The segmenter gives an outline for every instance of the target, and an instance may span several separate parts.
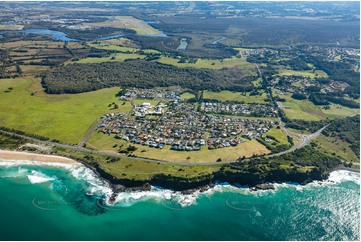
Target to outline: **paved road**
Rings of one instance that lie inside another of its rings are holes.
[[[100,125],[101,121],[102,120],[99,120],[95,122],[94,123],[89,130],[86,135],[81,141],[82,142],[79,142],[78,146],[81,147],[85,144],[91,135],[97,128]]]
[[[25,139],[30,141],[52,146],[57,147],[64,148],[87,153],[92,154],[96,154],[120,158],[124,158],[143,161],[156,163],[171,164],[184,165],[191,166],[195,166],[222,164],[230,164],[238,161],[206,162],[201,162],[203,163],[186,161],[187,162],[177,162],[160,160],[147,158],[134,157],[130,157],[123,155],[114,153],[104,152],[89,149],[75,145],[68,145],[50,141],[46,141],[38,139],[24,135],[17,134],[12,132],[0,130],[0,133],[2,133]],[[305,146],[312,140],[318,137],[320,134],[328,125],[327,125],[322,128],[314,133],[310,135],[302,135],[302,142],[296,146],[293,147],[288,150],[279,153],[262,156],[266,158],[269,158],[282,155],[288,153],[292,152]]]
[[[331,124],[328,124],[320,129],[314,133],[310,135],[298,134],[296,135],[301,138],[301,143],[295,146],[294,146],[289,149],[285,151],[274,154],[266,155],[265,157],[271,158],[272,157],[279,156],[288,153],[292,152],[305,146],[311,142],[309,141],[311,141],[318,137],[325,128]],[[290,131],[288,132],[292,132],[285,128],[283,129]],[[293,131],[292,133],[294,133]]]
[[[228,164],[234,163],[238,161],[229,161],[215,162],[217,161],[209,162],[201,162],[203,163],[186,161],[187,162],[180,162],[168,161],[146,158],[134,157],[130,157],[123,155],[114,153],[104,152],[89,149],[82,147],[91,134],[96,128],[99,122],[96,122],[91,128],[88,133],[82,141],[77,145],[70,145],[49,141],[45,141],[24,135],[17,134],[13,132],[6,131],[0,130],[0,133],[2,133],[25,139],[30,141],[52,146],[64,148],[83,152],[92,154],[96,154],[120,158],[124,158],[149,162],[157,163],[170,164],[185,165],[189,166],[202,165]],[[305,135],[296,133],[289,130],[285,127],[281,119],[279,117],[280,126],[288,135],[292,135],[297,136],[302,140],[300,144],[280,153],[273,154],[262,156],[268,158],[278,156],[292,152],[305,146],[312,140],[318,137],[320,134],[328,125],[325,126],[311,135]],[[134,100],[132,99],[130,100],[132,108],[130,112],[135,108]],[[261,78],[262,74],[257,64],[256,66],[257,70]]]

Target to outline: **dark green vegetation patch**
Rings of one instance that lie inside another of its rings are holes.
[[[119,86],[146,88],[172,86],[176,85],[195,90],[203,90],[205,89],[213,91],[227,90],[236,91],[250,91],[254,88],[252,82],[258,77],[250,76],[246,77],[242,71],[238,69],[224,69],[218,70],[185,68],[178,68],[173,66],[138,60],[132,60],[119,63],[83,64],[73,64],[61,67],[55,69],[44,78],[42,83],[47,93],[57,94],[64,93],[78,93],[90,91],[108,87]]]

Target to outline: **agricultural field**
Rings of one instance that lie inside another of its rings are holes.
[[[119,108],[116,112],[129,111],[131,106],[128,101],[125,106],[114,96],[120,88],[109,88],[87,93],[70,95],[66,94],[58,95],[49,95],[44,93],[39,80],[33,79],[17,78],[19,79],[0,79],[0,124],[3,126],[59,140],[68,143],[77,144],[85,134],[89,127],[104,113],[114,112],[113,106],[108,107],[108,105],[114,102],[118,104]]]
[[[6,71],[1,74],[5,77],[14,77],[28,75],[32,76],[44,73],[50,70],[53,66],[64,63],[75,55],[81,55],[89,51],[80,43],[70,42],[65,45],[64,42],[59,41],[41,40],[35,40],[26,40],[0,43],[0,50],[7,50],[7,55],[4,56],[4,62],[7,66]]]
[[[206,99],[212,99],[224,102],[225,101],[233,101],[249,103],[266,103],[265,98],[267,97],[265,93],[264,92],[260,95],[250,96],[247,92],[246,95],[241,94],[243,93],[237,92],[226,91],[216,92],[211,92],[207,90],[203,92],[203,98]]]

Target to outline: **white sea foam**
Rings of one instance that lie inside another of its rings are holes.
[[[160,203],[163,202],[170,202],[175,203],[182,207],[185,207],[196,204],[197,200],[200,196],[211,196],[215,193],[230,192],[245,195],[261,196],[276,192],[281,188],[292,188],[301,191],[303,190],[302,186],[295,183],[290,183],[272,184],[275,186],[275,190],[264,190],[253,192],[246,186],[235,186],[225,183],[217,182],[214,187],[203,192],[198,190],[191,194],[187,194],[157,187],[151,187],[151,191],[139,191],[119,193],[116,198],[114,204],[124,207],[130,206],[138,202],[152,200]],[[105,196],[107,202],[113,193],[108,183],[101,179],[90,169],[81,164],[71,164],[51,162],[43,162],[23,160],[14,162],[15,161],[5,161],[0,159],[0,166],[9,167],[13,167],[22,165],[43,166],[50,166],[62,168],[70,171],[70,173],[75,179],[86,181],[89,185],[86,192],[92,195]],[[305,186],[317,186],[337,183],[347,181],[353,181],[360,184],[360,177],[358,173],[348,171],[340,170],[331,173],[329,179],[323,182],[315,181]],[[18,171],[6,177],[27,176],[31,183],[37,183],[50,181],[54,179],[47,176],[41,173],[29,174],[27,170],[20,167]]]
[[[71,175],[76,179],[80,180],[84,180],[90,184],[89,189],[86,191],[88,194],[103,195],[110,197],[112,193],[111,189],[107,183],[101,179],[99,179],[95,173],[90,169],[81,164],[76,164],[53,162],[44,162],[28,160],[4,160],[0,159],[0,166],[8,168],[20,166],[18,172],[11,172],[11,174],[7,174],[1,177],[20,177],[27,176],[31,183],[39,183],[48,181],[53,180],[52,178],[44,177],[46,175],[38,175],[42,173],[33,174],[29,174],[28,170],[20,167],[21,166],[28,166],[51,167],[55,167],[64,169],[70,171]]]
[[[69,169],[71,171],[71,175],[75,178],[79,180],[83,180],[89,183],[90,184],[90,188],[87,192],[91,195],[104,195],[109,198],[112,194],[112,190],[107,182],[106,182],[98,177],[92,170],[88,168],[83,165],[78,165],[80,166],[74,166]]]
[[[61,162],[45,162],[29,160],[4,160],[0,158],[0,166],[5,167],[14,167],[23,165],[42,166],[59,167],[69,169],[74,166],[78,166],[82,164],[59,163]]]
[[[31,173],[31,175],[27,175],[27,176],[29,180],[32,184],[41,183],[42,183],[54,180],[56,178],[53,178],[49,177],[44,174],[33,170]]]
[[[348,181],[352,181],[358,184],[360,184],[360,173],[353,172],[345,170],[337,170],[339,171],[335,171],[331,172],[329,177],[326,182],[333,182],[338,183]]]

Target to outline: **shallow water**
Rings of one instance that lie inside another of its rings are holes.
[[[150,192],[121,193],[117,198],[117,206],[106,205],[106,199],[112,193],[107,184],[98,179],[90,170],[80,165],[64,165],[40,166],[41,163],[23,161],[24,164],[9,162],[0,162],[0,188],[2,192],[0,203],[2,218],[0,224],[0,240],[7,240],[355,240],[359,240],[360,206],[359,174],[343,171],[332,172],[329,180],[321,183],[315,182],[302,187],[297,185],[287,184],[276,185],[276,190],[268,191],[250,192],[248,188],[239,188],[225,184],[219,184],[213,189],[203,193],[196,193],[192,195],[184,195],[167,190],[154,187]]]

